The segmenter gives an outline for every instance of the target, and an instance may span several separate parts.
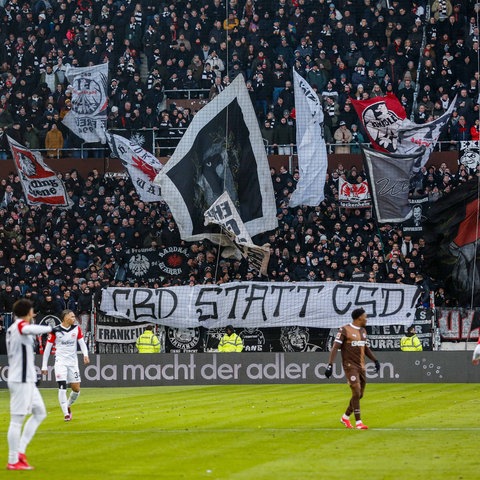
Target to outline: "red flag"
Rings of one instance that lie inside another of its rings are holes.
[[[366,100],[358,100],[352,99],[352,103],[367,133],[373,148],[380,151],[393,153],[397,150],[398,132],[402,122],[406,117],[406,113],[402,105],[394,94],[390,93],[383,97],[377,97]]]
[[[14,162],[18,172],[28,205],[34,205],[43,204],[61,207],[70,207],[70,202],[64,184],[57,176],[44,162],[39,151],[32,151],[17,142],[13,138],[8,137],[9,142]]]

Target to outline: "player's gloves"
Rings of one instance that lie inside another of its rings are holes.
[[[332,371],[333,367],[332,364],[328,364],[327,369],[326,367],[325,374],[326,378],[330,378],[332,375]]]
[[[60,332],[61,332],[62,329],[61,329],[60,325],[58,325],[52,328],[52,333],[56,334]]]
[[[380,364],[378,360],[375,360],[374,365],[375,363],[375,369],[377,373],[380,371]]]

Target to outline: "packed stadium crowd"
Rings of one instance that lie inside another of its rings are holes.
[[[0,145],[2,158],[9,156],[6,134],[32,149],[47,148],[47,155],[56,156],[61,149],[78,148],[83,142],[60,122],[71,106],[71,95],[65,77],[66,65],[85,66],[110,62],[108,127],[129,129],[154,128],[162,138],[187,127],[196,112],[178,108],[165,109],[165,100],[182,98],[185,89],[206,91],[210,100],[238,75],[244,76],[261,125],[261,131],[272,152],[283,153],[278,146],[295,144],[295,110],[291,71],[294,67],[317,91],[323,102],[327,143],[339,142],[336,153],[359,152],[354,144],[367,141],[350,98],[364,99],[393,92],[418,124],[439,117],[458,93],[456,108],[444,137],[455,150],[459,140],[479,140],[479,28],[473,1],[434,0],[429,9],[425,1],[273,0],[188,1],[142,2],[103,0],[32,1],[6,0],[0,10]],[[165,204],[147,204],[139,200],[129,179],[104,176],[95,170],[83,179],[75,169],[63,176],[74,207],[65,210],[26,206],[18,177],[13,173],[0,181],[0,312],[8,312],[18,296],[33,297],[41,313],[53,313],[69,307],[78,313],[90,312],[92,300],[104,286],[125,284],[125,249],[129,247],[168,247],[182,244],[175,222]],[[270,244],[269,281],[352,281],[418,283],[428,290],[435,287],[438,305],[456,305],[440,284],[434,285],[422,274],[423,239],[405,235],[397,225],[378,226],[368,210],[340,210],[336,201],[339,176],[356,183],[366,176],[360,165],[347,171],[340,164],[327,175],[326,199],[318,208],[288,208],[288,199],[299,177],[283,167],[272,174],[278,210],[279,229],[255,240]],[[189,244],[188,272],[182,280],[166,277],[156,285],[209,283],[258,278],[245,261],[220,260],[216,247],[206,242]],[[424,169],[416,189],[434,201],[475,173],[463,166],[455,173],[445,167]]]

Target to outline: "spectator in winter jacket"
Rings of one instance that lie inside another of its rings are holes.
[[[48,157],[52,158],[56,158],[60,155],[60,151],[63,147],[64,141],[63,136],[61,132],[55,123],[53,123],[50,129],[47,133],[45,140],[45,145],[47,152]]]

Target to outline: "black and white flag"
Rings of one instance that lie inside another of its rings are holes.
[[[443,130],[446,126],[454,109],[456,102],[456,98],[451,102],[449,107],[445,113],[433,121],[423,124],[417,124],[407,119],[403,120],[398,131],[397,149],[395,153],[405,155],[415,154],[419,146],[425,147],[424,154],[416,163],[413,167],[413,174],[420,172],[421,168],[425,166],[428,161],[430,156],[434,149]]]
[[[459,157],[458,161],[459,165],[463,165],[467,169],[468,173],[473,174],[476,172],[478,165],[480,165],[480,141],[460,141],[459,144]]]
[[[410,218],[412,208],[408,201],[410,186],[410,179],[413,166],[424,154],[424,147],[419,147],[416,152],[409,155],[402,155],[386,153],[365,147],[362,147],[365,168],[368,177],[374,209],[379,223],[400,223]]]
[[[171,158],[154,181],[161,186],[162,196],[168,204],[178,226],[182,239],[189,241],[215,238],[212,227],[204,225],[204,213],[224,191],[228,192],[251,236],[277,228],[276,209],[273,188],[268,161],[257,120],[243,77],[239,75],[228,87],[197,113]]]
[[[231,199],[228,193],[224,192],[205,213],[205,225],[212,223],[221,226],[222,230],[241,252],[244,258],[248,259],[249,263],[263,275],[267,275],[268,266],[270,255],[270,250],[268,246],[258,246],[254,244]]]
[[[303,78],[293,69],[294,83],[294,90],[296,113],[296,132],[298,156],[298,162],[300,177],[295,190],[292,194],[289,203],[290,208],[301,205],[318,206],[324,199],[324,187],[328,164],[326,143],[323,134],[324,115],[321,103],[316,93],[304,78]]]
[[[88,143],[93,143],[97,142],[106,143],[105,130],[106,131],[108,99],[107,91],[108,79],[108,62],[100,65],[85,67],[74,67],[68,66],[66,70],[66,76],[70,84],[69,88],[72,88],[72,109],[65,116],[62,122],[74,133]]]
[[[158,202],[162,200],[160,187],[152,182],[158,173],[162,168],[162,164],[155,156],[127,138],[107,132],[106,137],[113,154],[120,159],[127,170],[138,194],[141,200],[145,202]]]

